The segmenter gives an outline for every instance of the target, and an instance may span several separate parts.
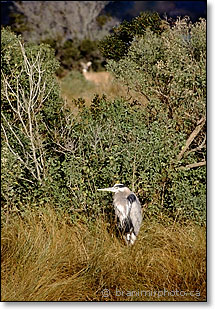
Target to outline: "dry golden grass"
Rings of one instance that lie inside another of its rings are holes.
[[[111,225],[101,218],[94,224],[89,225],[79,222],[75,224],[70,223],[69,215],[57,214],[51,207],[38,211],[30,212],[25,218],[15,217],[8,218],[7,222],[2,224],[2,301],[120,301],[124,300],[129,301],[137,300],[142,301],[202,301],[206,299],[206,237],[205,228],[193,224],[182,226],[177,223],[166,225],[165,220],[161,223],[152,222],[148,219],[144,220],[138,239],[133,247],[126,247],[121,240],[117,238]]]
[[[112,100],[119,98],[123,98],[128,101],[133,102],[131,101],[136,100],[142,104],[143,106],[147,104],[147,99],[142,95],[130,90],[120,82],[113,79],[110,79],[108,83],[101,80],[101,84],[97,85],[92,82],[86,81],[84,77],[81,73],[71,71],[71,72],[61,79],[58,79],[59,84],[61,89],[61,93],[68,106],[76,113],[78,110],[74,103],[74,99],[82,98],[86,101],[86,105],[90,105],[96,93],[100,96],[104,94],[106,95],[107,99]],[[94,72],[95,76],[98,73]]]

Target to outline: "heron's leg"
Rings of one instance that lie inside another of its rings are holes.
[[[127,239],[127,235],[124,235],[123,238],[127,246],[128,244],[129,246],[129,240]]]
[[[126,243],[126,245],[133,245],[136,239],[136,237],[133,232],[129,233],[128,233],[123,236],[124,239]]]
[[[132,232],[130,236],[130,243],[133,245],[136,239],[136,237],[134,233]]]
[[[129,243],[130,240],[130,236],[131,237],[130,233],[127,233],[126,235],[126,239]]]
[[[119,222],[118,221],[118,217],[115,213],[115,223]]]

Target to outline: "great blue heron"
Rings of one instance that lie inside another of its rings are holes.
[[[113,192],[114,196],[113,205],[115,210],[115,214],[118,221],[118,226],[122,233],[127,244],[134,244],[134,243],[139,232],[142,221],[142,214],[141,205],[136,195],[127,187],[122,184],[116,184],[112,187],[97,190],[101,191],[106,191]]]

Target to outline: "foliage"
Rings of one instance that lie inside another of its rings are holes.
[[[147,212],[156,216],[161,212],[174,216],[180,209],[180,220],[192,219],[200,223],[205,221],[205,168],[198,168],[198,172],[178,170],[180,164],[177,160],[177,155],[182,146],[186,136],[180,132],[176,132],[174,126],[168,123],[168,117],[164,115],[162,121],[154,120],[147,111],[136,105],[132,106],[122,100],[117,100],[111,103],[104,98],[95,97],[90,107],[84,107],[84,103],[79,101],[77,103],[82,110],[71,124],[69,136],[70,141],[69,148],[61,147],[66,156],[64,161],[59,169],[63,169],[64,173],[63,186],[64,192],[69,188],[73,216],[79,214],[92,220],[102,211],[101,206],[109,205],[111,207],[111,196],[102,196],[97,193],[97,188],[106,187],[117,182],[125,183],[136,191],[143,205],[148,206]],[[106,213],[111,212],[111,209],[106,208]],[[202,180],[195,181],[197,176]],[[182,202],[181,194],[185,198]],[[196,187],[198,181],[200,186]],[[59,181],[55,182],[60,186]]]
[[[203,121],[203,129],[192,143],[194,149],[198,148],[198,156],[201,161],[204,157],[202,150],[205,146],[205,125],[206,91],[206,22],[203,20],[193,25],[187,19],[177,22],[175,27],[166,31],[159,37],[149,32],[145,38],[138,41],[134,42],[127,59],[118,63],[110,63],[110,66],[117,76],[121,78],[133,88],[142,93],[147,95],[148,98],[158,97],[162,104],[163,108],[176,123],[176,129],[181,130],[189,134],[194,127]]]
[[[103,26],[109,21],[113,18],[111,16],[108,12],[108,14],[99,15],[96,19],[97,22],[100,27],[102,28],[102,26]]]
[[[105,58],[110,59],[117,61],[127,54],[127,52],[134,37],[138,35],[143,36],[148,28],[154,33],[160,34],[162,31],[162,26],[161,28],[162,23],[158,13],[154,12],[155,13],[147,12],[141,12],[140,16],[133,18],[130,22],[124,21],[118,26],[113,28],[113,33],[109,35],[102,39],[99,46],[102,53]]]
[[[108,61],[108,69],[117,77],[133,89],[147,96],[148,99],[157,98],[162,102],[162,109],[168,113],[170,118],[176,120],[178,129],[189,132],[191,125],[196,124],[199,119],[205,114],[206,94],[206,22],[203,20],[193,25],[186,20],[179,20],[173,28],[169,28],[159,36],[148,29],[144,37],[134,39],[126,57],[117,62],[112,60]]]
[[[176,138],[179,134],[184,140],[184,146],[175,158],[175,160],[184,167],[179,167],[191,171],[179,171],[174,174],[168,172],[168,180],[165,184],[166,188],[164,198],[168,206],[178,205],[180,211],[190,199],[190,203],[197,201],[192,206],[193,212],[197,214],[201,208],[199,202],[202,201],[202,209],[205,204],[205,192],[206,172],[204,167],[191,172],[194,167],[200,167],[205,164],[206,130],[205,120],[206,100],[206,22],[202,19],[193,25],[190,23],[189,18],[186,18],[177,20],[174,27],[166,27],[165,31],[159,35],[148,29],[143,37],[135,37],[128,51],[128,54],[118,61],[109,60],[107,67],[117,78],[134,90],[145,96],[148,100],[147,109],[151,117],[158,121],[159,126],[163,121],[164,115],[168,118],[168,127],[172,129],[172,136]],[[185,194],[189,191],[189,195]],[[177,141],[174,147],[177,146]],[[196,207],[198,210],[194,211]]]
[[[50,157],[56,155],[53,146],[53,137],[62,124],[59,122],[62,118],[62,108],[63,104],[56,81],[53,75],[59,65],[54,56],[54,51],[44,44],[38,45],[24,44],[21,37],[16,35],[8,29],[2,29],[2,47],[1,58],[2,64],[1,73],[2,93],[1,91],[2,107],[1,114],[2,120],[1,124],[2,128],[2,170],[3,174],[2,181],[2,196],[4,202],[10,202],[19,200],[21,198],[31,200],[29,192],[44,183],[48,172],[47,162]]]
[[[98,47],[98,42],[97,40],[93,41],[89,39],[84,39],[82,40],[67,40],[62,47],[58,48],[58,50],[55,46],[57,60],[58,59],[59,60],[61,65],[61,69],[68,70],[78,70],[80,65],[81,60],[82,61],[86,62],[90,60],[92,61],[94,71],[101,69],[101,65],[104,60],[99,52]]]
[[[38,206],[48,201],[54,203],[55,207],[69,212],[73,220],[80,218],[85,221],[95,221],[100,213],[112,214],[111,197],[97,192],[97,188],[109,186],[117,182],[125,183],[137,193],[146,212],[149,216],[153,215],[157,218],[162,214],[182,221],[193,220],[200,224],[204,223],[206,216],[205,204],[206,194],[206,170],[204,166],[191,167],[204,157],[204,145],[197,150],[194,144],[204,128],[204,119],[196,128],[192,126],[196,123],[189,119],[183,124],[182,113],[178,112],[178,120],[176,111],[171,116],[168,112],[168,104],[152,93],[150,97],[150,101],[146,107],[139,104],[137,100],[131,104],[122,99],[109,101],[104,97],[95,96],[91,105],[87,107],[82,99],[77,100],[79,111],[76,115],[70,115],[63,109],[58,97],[50,97],[44,104],[43,109],[49,108],[51,123],[45,129],[46,119],[45,115],[38,124],[43,128],[42,134],[36,127],[34,132],[42,143],[43,156],[45,160],[43,182],[35,182],[11,150],[19,154],[23,149],[16,141],[13,149],[9,149],[5,140],[3,151],[3,189],[4,205],[8,206],[29,201],[31,205]],[[11,97],[6,98],[3,89],[3,107],[9,106],[8,117],[16,126],[16,132],[22,135],[22,128],[18,116],[13,113]],[[11,52],[10,59],[18,57],[19,61],[19,66],[25,68],[25,62],[18,48],[19,44],[13,39],[13,43],[17,47],[14,55],[12,46],[7,50]],[[23,68],[23,80],[20,89],[29,97],[29,83]],[[24,146],[25,156],[32,144],[23,135],[19,138]],[[13,88],[17,85],[17,76],[9,74]],[[3,55],[4,70],[11,72],[6,65],[7,57]],[[119,63],[109,63],[116,68],[123,63],[120,59]],[[32,48],[34,52],[41,47],[29,46],[29,54]],[[53,66],[47,69],[47,81],[51,80],[49,72]],[[197,116],[205,108],[201,108],[192,115]],[[35,169],[35,162],[29,161],[31,169]],[[40,153],[36,152],[38,163],[40,164]],[[198,88],[197,94],[202,95],[202,90]],[[151,35],[157,43],[158,36]],[[134,54],[129,51],[129,56],[134,58]],[[169,65],[170,70],[173,66],[173,60]],[[15,161],[19,163],[19,166],[13,166]],[[186,109],[181,103],[180,109]],[[5,156],[10,150],[10,157]],[[25,47],[27,56],[28,45]],[[44,60],[44,66],[49,62]],[[187,138],[190,134],[190,138],[187,144]],[[175,72],[176,78],[180,73]],[[151,58],[156,57],[153,52]],[[44,88],[49,92],[50,88]],[[175,89],[182,92],[180,88]]]

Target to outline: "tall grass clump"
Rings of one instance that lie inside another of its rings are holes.
[[[206,299],[206,267],[205,228],[201,227],[190,222],[186,226],[182,226],[176,222],[166,226],[165,221],[155,222],[146,218],[134,247],[127,247],[115,236],[113,227],[107,222],[105,217],[99,217],[94,225],[89,226],[80,221],[72,224],[69,215],[62,212],[58,213],[50,206],[46,205],[39,210],[33,211],[28,209],[28,215],[24,216],[8,217],[2,228],[2,235],[1,252],[2,256],[1,275],[1,301],[152,301],[202,301]]]

